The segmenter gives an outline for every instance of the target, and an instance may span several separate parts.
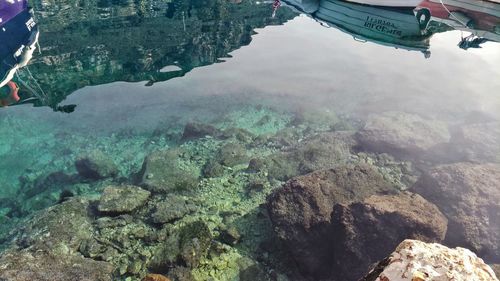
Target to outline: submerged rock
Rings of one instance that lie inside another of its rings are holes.
[[[179,237],[180,257],[185,263],[188,267],[193,268],[197,267],[202,259],[207,255],[212,239],[212,235],[210,230],[206,224],[202,221],[198,221],[189,224],[183,227],[180,232]]]
[[[109,281],[113,280],[113,266],[109,263],[101,261],[97,261],[76,255],[53,255],[43,251],[32,252],[28,250],[13,250],[2,254],[0,258],[0,280],[33,281],[66,281],[70,280],[87,281]]]
[[[97,206],[99,211],[105,213],[127,213],[132,211],[139,207],[144,205],[148,199],[151,193],[139,187],[135,186],[126,185],[124,186],[109,186],[105,188]]]
[[[287,180],[295,176],[309,173],[315,170],[333,168],[342,165],[347,164],[351,156],[350,152],[355,143],[350,132],[337,132],[335,133],[325,133],[318,135],[306,140],[293,148],[291,151],[275,154],[266,159],[264,166],[267,167],[270,177],[280,180]],[[252,163],[252,169],[254,169],[255,164],[259,164],[261,170],[263,165],[260,163]]]
[[[203,138],[207,136],[216,137],[220,136],[222,133],[220,130],[211,125],[202,123],[194,122],[190,122],[185,125],[184,130],[182,136],[182,140],[187,141],[185,140],[190,140],[199,138]]]
[[[198,182],[198,172],[189,170],[188,168],[182,166],[181,163],[180,156],[182,151],[179,149],[172,149],[170,150],[163,150],[154,152],[147,156],[144,161],[142,169],[140,173],[140,178],[141,184],[145,186],[148,190],[161,193],[166,192],[184,190],[189,190],[197,186]]]
[[[170,269],[168,275],[170,277],[171,277],[173,281],[195,281],[194,277],[193,277],[190,269],[185,267],[179,266]]]
[[[118,169],[116,165],[111,158],[102,152],[97,150],[94,150],[87,155],[81,156],[75,163],[76,168],[80,176],[87,179],[97,180],[111,177],[115,177],[118,173]]]
[[[179,219],[192,212],[197,208],[194,205],[189,203],[185,198],[175,195],[171,195],[157,202],[154,207],[154,211],[152,215],[153,222],[161,224],[167,223]]]
[[[280,239],[284,241],[292,255],[303,271],[315,276],[328,275],[333,261],[332,251],[333,245],[332,235],[333,231],[331,223],[334,206],[342,203],[346,204],[355,201],[361,201],[371,195],[387,193],[394,191],[393,187],[383,179],[381,175],[370,166],[365,165],[357,166],[342,166],[335,169],[323,170],[294,178],[286,183],[283,187],[275,191],[267,200],[267,207],[275,232]]]
[[[412,188],[412,190],[437,205],[449,220],[447,237],[445,241],[448,245],[466,247],[474,251],[487,261],[496,263],[500,262],[500,166],[495,164],[484,164],[458,163],[456,164],[439,166],[423,174],[418,181]]]
[[[390,256],[382,261],[366,276],[359,281],[473,281],[499,281],[492,269],[473,253],[467,249],[461,248],[451,249],[439,244],[430,244],[414,240],[404,240]]]
[[[91,222],[92,213],[88,201],[78,198],[72,198],[64,202],[40,212],[31,219],[20,229],[20,233],[13,246],[0,256],[0,280],[12,280],[29,281],[33,280],[50,281],[83,280],[98,280],[107,281],[112,279],[113,266],[105,262],[100,262],[82,257],[78,250],[82,242],[90,239],[95,232]]]
[[[191,269],[198,267],[200,263],[207,255],[212,242],[212,234],[206,223],[202,221],[194,221],[178,229],[172,230],[168,235],[157,247],[149,264],[149,268],[154,272],[159,271],[161,272],[168,268],[182,266]],[[179,272],[187,278],[186,272],[182,270]],[[174,274],[170,270],[168,276],[174,277]],[[188,280],[192,279],[184,279]]]
[[[487,123],[471,124],[462,126],[452,138],[452,144],[454,149],[453,153],[460,157],[466,161],[489,162],[500,162],[500,122],[491,122]]]
[[[424,119],[420,116],[401,112],[387,112],[382,114],[370,116],[366,123],[365,127],[356,134],[357,139],[362,149],[379,153],[386,153],[405,158],[410,157],[421,157],[430,149],[440,144],[449,142],[450,138],[450,134],[445,124],[438,121]]]
[[[221,147],[218,152],[216,156],[217,162],[221,164],[226,166],[231,167],[235,166],[239,164],[243,164],[248,162],[248,158],[245,147],[237,143],[228,143]]]
[[[340,204],[335,207],[333,217],[333,246],[334,264],[332,270],[336,280],[355,281],[362,277],[369,266],[388,255],[403,239],[416,239],[428,242],[441,242],[445,237],[447,226],[447,220],[435,205],[427,201],[418,195],[406,192],[395,195],[374,195],[361,202],[353,203],[349,205]]]
[[[77,252],[81,243],[92,236],[93,232],[93,228],[91,222],[91,213],[88,201],[80,198],[72,198],[72,199],[42,211],[31,219],[21,230],[21,237],[17,240],[17,244],[22,247],[30,247],[34,250],[38,250],[47,251],[56,255],[59,253],[66,253]]]
[[[203,173],[204,177],[208,178],[219,177],[223,175],[225,170],[223,165],[219,163],[216,159],[209,159],[203,168]]]
[[[223,228],[220,232],[220,237],[219,237],[222,242],[227,244],[230,245],[236,245],[239,241],[241,239],[241,235],[236,227],[232,226],[225,228]]]

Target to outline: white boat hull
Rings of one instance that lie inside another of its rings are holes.
[[[359,4],[370,5],[375,6],[396,7],[411,7],[413,8],[418,6],[422,1],[423,0],[346,0],[346,1]]]
[[[353,3],[374,6],[397,7],[407,7],[414,8],[418,6],[423,0],[345,0],[345,1]],[[312,13],[316,11],[319,6],[320,0],[283,0],[287,3],[298,8],[304,12],[308,13]]]
[[[356,38],[374,42],[385,45],[412,50],[427,50],[429,46],[429,38],[425,35],[418,19],[413,13],[411,9],[402,10],[386,9],[378,7],[356,4],[344,1],[334,0],[321,0],[319,9],[314,15],[315,18],[327,24],[332,25],[352,35]]]

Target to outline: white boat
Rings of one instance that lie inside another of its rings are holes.
[[[414,8],[418,6],[423,0],[345,0],[349,2],[360,4],[373,6],[396,7],[407,7]],[[320,0],[287,0],[290,4],[301,7],[303,11],[307,13],[311,13],[319,7]],[[499,2],[500,0],[494,0]]]
[[[415,14],[412,9],[392,9],[356,4],[348,2],[336,0],[321,0],[318,9],[312,16],[316,19],[328,25],[333,26],[345,32],[350,34],[356,39],[368,41],[383,45],[409,50],[414,50],[424,52],[427,56],[429,47],[430,36],[426,32],[426,28],[431,15],[423,13],[427,10],[422,10],[421,14]]]
[[[375,6],[394,7],[409,7],[413,8],[418,6],[422,1],[423,0],[346,0],[346,1],[359,4],[370,5]]]

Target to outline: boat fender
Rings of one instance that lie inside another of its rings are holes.
[[[419,9],[416,14],[416,17],[419,23],[419,26],[420,30],[424,30],[427,28],[431,18],[431,14],[429,10],[430,9],[424,8],[420,9]]]
[[[0,100],[0,106],[4,107],[17,102],[20,100],[19,94],[18,96],[19,89],[16,83],[11,81],[9,81],[6,85],[8,92],[6,97],[1,97]]]

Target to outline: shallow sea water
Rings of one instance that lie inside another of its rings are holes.
[[[430,40],[430,59],[422,53],[353,39],[352,35],[333,27],[325,27],[309,16],[282,6],[275,19],[271,19],[271,4],[245,0],[240,5],[222,1],[185,1],[175,0],[87,4],[67,10],[52,3],[35,3],[41,29],[40,50],[29,67],[33,78],[25,71],[20,74],[38,93],[45,92],[45,101],[0,108],[0,250],[7,251],[35,248],[44,230],[37,230],[36,223],[51,225],[44,213],[74,200],[91,200],[87,208],[94,209],[105,187],[128,185],[141,186],[152,191],[149,201],[131,212],[107,214],[93,210],[89,216],[90,234],[74,233],[79,245],[70,244],[62,256],[74,253],[111,264],[115,280],[140,280],[147,273],[159,273],[172,277],[175,268],[184,268],[197,280],[307,280],[291,264],[285,247],[262,247],[275,239],[265,206],[267,196],[292,177],[343,164],[369,163],[396,189],[409,189],[422,173],[439,165],[461,162],[499,164],[500,116],[500,43],[487,41],[480,49],[463,50],[456,44],[469,33],[438,26],[449,31],[433,34]],[[194,222],[202,222],[193,238],[207,228],[213,241],[208,254],[201,251],[201,262],[171,258],[163,267],[154,263],[164,236],[173,237]],[[368,124],[374,125],[375,131],[388,130],[377,145],[358,144],[336,163],[318,156],[288,157],[296,151],[304,151],[304,143],[314,142],[320,155],[328,154],[319,136],[338,133],[357,134]],[[164,160],[165,174],[179,172],[177,177],[195,178],[197,183],[166,190],[150,188],[147,182],[157,174],[142,174],[146,157],[154,151],[175,151]],[[113,162],[116,167],[114,176],[98,179],[87,178],[74,166],[78,159],[89,158],[93,152]],[[301,162],[287,170],[248,172],[249,159],[276,159],[287,154],[286,162]],[[473,131],[470,143],[453,144],[453,137],[470,124],[490,126],[484,131]],[[184,139],[186,123],[218,129],[219,133]],[[157,222],[154,215],[161,205],[180,211],[167,222]],[[239,234],[234,245],[222,236],[234,227]],[[56,112],[55,107],[76,104],[74,113]],[[99,251],[87,245],[92,238],[101,243]],[[206,170],[214,158],[217,162],[217,172]],[[229,144],[235,145],[225,156],[222,150]],[[413,144],[424,146],[424,150],[413,151]],[[71,9],[84,11],[80,16],[72,14]],[[489,233],[495,240],[499,233]],[[438,142],[434,134],[445,139]],[[71,225],[69,232],[79,228]]]

